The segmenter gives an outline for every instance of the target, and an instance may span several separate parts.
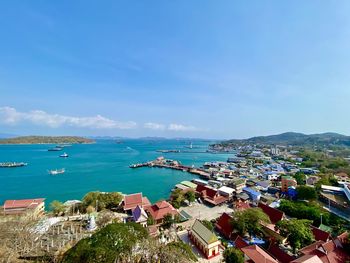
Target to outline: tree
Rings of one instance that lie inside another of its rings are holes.
[[[297,186],[296,191],[297,189],[297,195],[298,199],[307,200],[316,200],[317,198],[317,193],[315,189],[315,188],[308,186],[300,185],[302,186]]]
[[[244,210],[235,212],[233,215],[232,223],[233,227],[239,234],[244,235],[247,233],[251,236],[254,234],[258,234],[262,231],[262,227],[261,223],[269,223],[270,221],[269,217],[259,208],[251,208]]]
[[[122,196],[119,192],[104,193],[96,191],[97,192],[90,192],[86,194],[83,198],[83,204],[86,209],[88,206],[92,206],[98,209],[96,210],[99,211],[106,208],[106,209],[110,209],[117,208],[121,202],[122,200]]]
[[[212,222],[211,222],[207,220],[201,220],[202,224],[206,226],[210,231],[213,231],[214,230],[214,226],[213,226]]]
[[[100,263],[104,262],[108,263],[119,262],[135,262],[132,260],[128,260],[132,255],[135,248],[138,244],[142,244],[148,237],[148,233],[146,229],[140,225],[135,223],[116,223],[114,224],[110,224],[94,234],[90,237],[80,240],[74,247],[67,251],[63,257],[62,263],[69,263],[73,262],[78,263]]]
[[[147,225],[154,225],[155,223],[155,221],[153,217],[151,217],[153,216],[149,214],[147,220]]]
[[[226,263],[244,263],[244,256],[242,252],[238,249],[232,247],[230,248],[225,249],[223,256]]]
[[[174,207],[175,208],[180,208],[182,204],[185,199],[183,191],[180,189],[176,189],[172,192],[171,197],[171,203]]]
[[[50,208],[54,214],[56,216],[57,216],[64,213],[65,211],[65,207],[62,202],[58,201],[59,200],[55,200],[50,203]]]
[[[196,197],[195,196],[195,192],[192,190],[188,191],[187,191],[184,196],[185,196],[185,197],[190,203],[194,202]]]
[[[296,180],[298,185],[305,185],[306,177],[304,173],[302,172],[297,172],[294,176],[294,177]]]
[[[165,228],[170,228],[173,223],[175,222],[173,216],[170,214],[166,214],[163,218],[163,222],[162,226]]]
[[[86,208],[86,212],[89,214],[93,213],[94,211],[95,213],[95,208],[93,206],[90,205]]]
[[[296,219],[292,219],[290,220],[282,220],[277,223],[276,226],[277,229],[280,230],[281,235],[287,237],[287,240],[292,248],[294,253],[299,249],[312,243],[314,239],[314,238],[313,234],[310,228],[311,222],[310,220],[306,220],[302,219],[303,220]]]

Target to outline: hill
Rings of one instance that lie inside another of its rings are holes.
[[[0,139],[0,144],[61,144],[65,143],[72,144],[80,144],[91,143],[95,142],[93,140],[82,137],[74,136],[25,136],[21,137],[9,138],[4,139]]]
[[[244,139],[240,140],[236,139],[229,140],[221,142],[220,144],[225,145],[235,145],[254,144],[277,145],[307,146],[350,146],[350,136],[343,135],[335,133],[331,133],[313,134],[308,135],[301,133],[289,132],[280,134],[267,136],[261,136]]]

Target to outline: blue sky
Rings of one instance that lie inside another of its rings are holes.
[[[290,131],[310,133],[332,131],[350,135],[350,125],[348,121],[350,94],[350,1],[342,1],[178,1],[13,1],[0,2],[0,132],[18,134],[75,135],[154,136],[176,137],[239,138]]]

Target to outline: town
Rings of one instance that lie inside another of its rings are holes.
[[[342,169],[348,165],[338,161],[342,158],[332,156],[332,151],[322,152],[278,146],[247,145],[231,149],[237,153],[223,162],[206,162],[200,167],[186,166],[177,161],[161,157],[149,162],[129,165],[131,169],[165,168],[178,170],[193,174],[197,177],[191,181],[181,181],[174,186],[168,200],[160,200],[153,204],[141,193],[118,193],[90,192],[81,200],[70,200],[63,203],[57,201],[51,202],[49,213],[45,209],[45,199],[37,197],[24,200],[6,200],[1,209],[0,230],[7,251],[1,251],[3,257],[15,257],[25,260],[45,260],[49,258],[52,262],[83,262],[83,250],[79,250],[83,240],[90,239],[114,225],[122,226],[136,223],[146,230],[148,238],[160,246],[171,248],[169,254],[178,255],[174,262],[283,262],[347,262],[350,258],[349,222],[350,218],[350,178]],[[124,262],[130,262],[133,253],[142,258],[144,252],[130,249],[128,259]],[[214,146],[215,151],[227,151],[226,147]],[[326,166],[316,164],[323,158],[327,160]]]

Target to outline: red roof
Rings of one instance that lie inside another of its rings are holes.
[[[31,199],[13,200],[6,200],[3,206],[4,210],[9,209],[21,209],[19,208],[26,209],[33,209],[40,205],[40,204],[44,202],[45,198],[38,198],[36,199]]]
[[[277,209],[271,207],[262,203],[259,203],[258,207],[262,209],[264,213],[268,215],[270,219],[271,223],[275,224],[279,221],[283,219],[284,215],[285,214],[281,211]]]
[[[313,226],[311,226],[311,229],[312,231],[316,241],[319,240],[325,241],[325,242],[329,240],[331,238],[331,234],[327,232]]]
[[[146,209],[156,221],[157,220],[163,219],[163,217],[167,214],[175,215],[178,214],[177,210],[169,203],[166,201],[160,201],[147,208]]]
[[[349,236],[349,233],[347,232],[345,232],[343,233],[338,236],[337,237],[337,241],[338,239],[341,244],[342,245],[344,245],[350,242],[348,240]]]
[[[239,201],[235,203],[235,209],[238,210],[245,210],[249,208],[251,208],[250,204],[245,202]]]
[[[241,248],[242,252],[248,257],[249,257],[252,262],[257,263],[263,263],[261,262],[268,263],[278,263],[278,261],[276,260],[261,248],[259,246],[255,245],[251,245],[249,246],[248,246]]]
[[[226,213],[223,213],[216,223],[216,227],[219,232],[225,236],[225,238],[230,239],[232,235],[233,229],[233,225],[232,227],[231,221],[232,217]]]
[[[308,246],[301,249],[300,252],[305,255],[316,255],[325,263],[343,263],[350,260],[350,255],[344,250],[340,248],[336,247],[336,246],[333,240],[326,242],[319,240]]]
[[[235,240],[234,243],[236,248],[240,249],[245,247],[248,246],[248,243],[242,238],[238,235]]]
[[[296,259],[290,263],[323,263],[321,259],[316,255],[305,255],[301,257],[297,259]]]
[[[280,248],[277,244],[273,244],[269,247],[268,251],[271,255],[275,257],[278,261],[285,263],[288,263],[294,260],[295,258],[292,256],[288,254],[281,249]]]
[[[218,194],[217,190],[204,185],[197,185],[196,192],[197,192],[203,195],[203,197],[208,197],[213,198]]]
[[[123,204],[124,202],[124,210],[131,210],[135,209],[138,205],[141,207],[145,208],[145,206],[150,206],[151,204],[147,198],[142,196],[142,193],[136,193],[134,194],[126,195],[125,194]]]

